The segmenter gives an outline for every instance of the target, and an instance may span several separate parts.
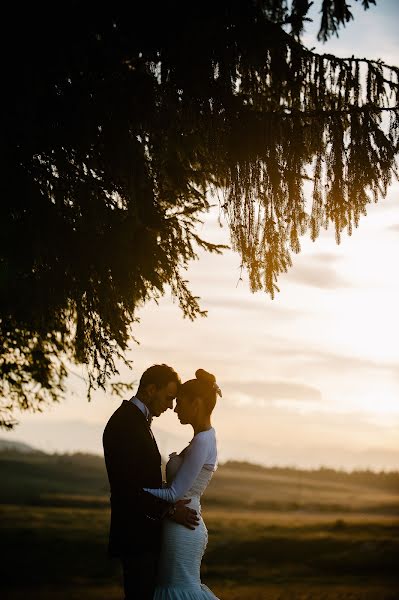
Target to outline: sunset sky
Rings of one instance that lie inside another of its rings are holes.
[[[158,305],[150,304],[141,310],[135,334],[141,345],[132,344],[130,354],[135,366],[131,373],[122,370],[121,379],[138,379],[144,369],[154,363],[166,362],[174,367],[184,380],[193,377],[196,369],[201,367],[214,373],[223,392],[214,416],[221,460],[236,459],[266,464],[308,466],[399,468],[399,271],[397,265],[399,254],[399,183],[391,185],[387,198],[372,206],[351,237],[344,235],[340,246],[336,245],[333,229],[323,233],[315,243],[304,237],[300,254],[293,257],[294,267],[277,281],[281,291],[273,301],[265,292],[252,295],[244,277],[240,280],[240,257],[229,250],[221,256],[200,254],[200,260],[192,263],[186,276],[194,293],[201,297],[201,306],[208,311],[208,317],[191,322],[183,319],[179,307],[167,295]],[[87,404],[83,370],[75,367],[69,379],[66,401],[40,415],[21,415],[20,426],[2,438],[26,442],[47,451],[87,451],[100,453],[102,431],[107,420],[122,400],[99,393]],[[345,56],[380,58],[390,64],[399,65],[399,39],[397,32],[399,5],[395,0],[380,0],[365,13],[353,2],[355,20],[324,46],[318,43],[310,27],[304,42],[317,50]],[[192,429],[181,426],[172,412],[168,412],[155,421],[153,428],[163,454],[180,449],[191,439]],[[206,218],[199,232],[206,240],[229,244],[227,225],[220,226],[216,207]]]

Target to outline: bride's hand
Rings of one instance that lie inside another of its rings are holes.
[[[174,521],[192,530],[194,530],[197,525],[198,527],[199,519],[195,510],[191,509],[186,505],[191,502],[191,499],[183,499],[176,502],[173,508],[172,514],[170,514],[170,518]]]

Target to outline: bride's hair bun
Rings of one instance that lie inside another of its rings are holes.
[[[216,379],[214,375],[202,369],[197,369],[195,373],[195,378],[183,383],[179,391],[179,393],[188,398],[194,400],[199,397],[203,399],[208,410],[209,414],[211,414],[216,404],[217,396],[222,396],[221,391],[216,382]]]
[[[202,382],[207,383],[212,386],[216,383],[216,379],[214,375],[208,372],[203,369],[197,369],[195,373],[196,379]]]
[[[205,385],[205,387],[210,393],[212,398],[217,396],[222,397],[222,393],[219,386],[217,385],[215,376],[212,374],[202,369],[198,369],[195,374],[196,376],[196,380],[199,385]]]

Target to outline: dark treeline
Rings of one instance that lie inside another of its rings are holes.
[[[53,497],[50,503],[61,502],[64,496],[88,497],[96,504],[103,498],[104,505],[108,503],[108,485],[103,458],[97,455],[80,453],[70,454],[49,454],[42,452],[23,453],[15,450],[2,450],[0,454],[0,477],[2,484],[0,495],[0,503],[14,502],[29,503],[47,503],[46,496]],[[256,474],[272,481],[274,477],[280,477],[294,485],[301,481],[313,480],[320,485],[321,490],[324,485],[339,483],[395,493],[399,493],[399,471],[375,472],[368,470],[361,470],[346,472],[323,467],[315,470],[276,466],[265,467],[243,462],[230,461],[220,465],[215,478],[227,476],[231,479],[230,473],[234,471],[234,479],[239,483],[241,475]],[[59,496],[57,501],[54,496]]]
[[[306,479],[314,479],[319,481],[332,482],[338,482],[364,485],[399,492],[399,471],[385,470],[377,471],[369,469],[356,469],[349,471],[340,470],[324,467],[320,467],[317,469],[302,469],[290,466],[286,467],[274,466],[265,467],[260,465],[244,462],[229,461],[223,466],[235,468],[239,472],[240,469],[245,470],[258,471],[274,475],[298,477],[306,477]]]

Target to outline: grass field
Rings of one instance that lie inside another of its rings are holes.
[[[337,472],[302,472],[293,470],[263,469],[246,465],[226,465],[219,470],[205,499],[203,512],[210,536],[202,572],[203,581],[223,600],[399,600],[399,495],[397,474],[376,476],[370,473],[348,475]],[[0,529],[2,553],[1,599],[10,600],[105,600],[121,599],[119,563],[107,559],[106,552],[109,512],[105,495],[103,465],[97,457],[58,457],[13,455],[2,453],[0,457],[0,478],[5,483],[0,492]]]

